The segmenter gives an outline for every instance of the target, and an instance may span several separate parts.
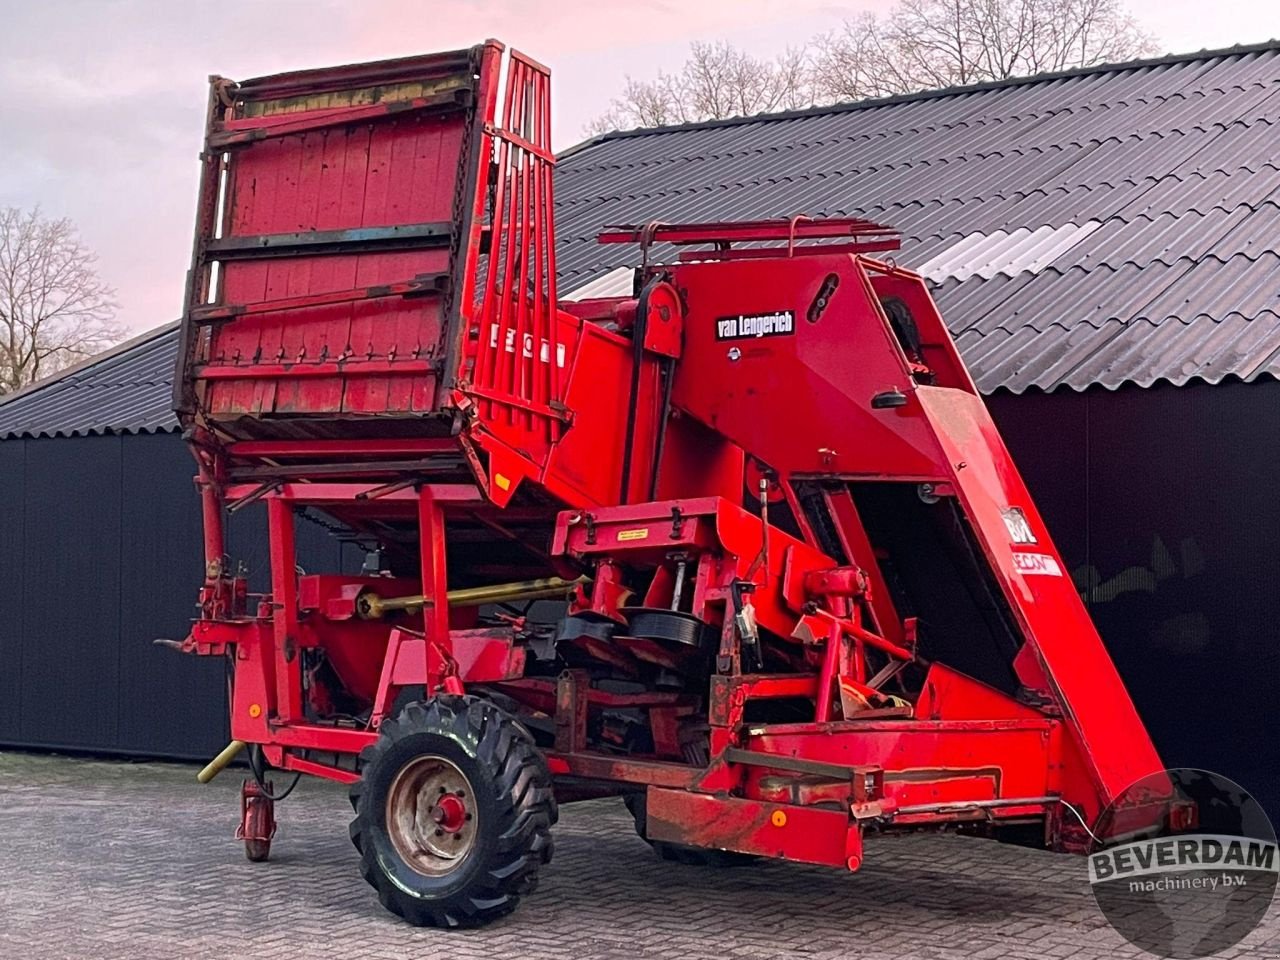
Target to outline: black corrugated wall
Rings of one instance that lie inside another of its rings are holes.
[[[1280,516],[1275,489],[1280,457],[1280,382],[1258,382],[994,396],[988,402],[1161,753],[1168,764],[1203,766],[1234,778],[1280,814],[1280,741],[1272,734],[1280,672],[1280,588],[1275,584]],[[186,758],[205,757],[226,743],[223,665],[152,647],[153,637],[183,637],[201,576],[199,512],[189,455],[176,434],[0,441],[0,744]],[[261,575],[267,566],[260,510],[241,513],[230,531],[230,551]],[[320,528],[302,522],[298,528],[300,557],[310,570],[339,569],[342,553]]]
[[[151,643],[156,637],[184,638],[202,576],[200,509],[193,482],[194,463],[177,434],[0,440],[0,741],[2,745],[179,758],[207,758],[227,743],[224,665],[218,660],[185,656]],[[266,539],[260,511],[246,510],[229,529],[229,550],[262,575],[266,570]],[[341,547],[317,526],[298,524],[299,555],[304,566],[338,570]]]
[[[1199,766],[1235,779],[1280,817],[1280,739],[1275,736],[1280,668],[1280,585],[1280,506],[1275,489],[1280,472],[1280,383],[1267,379],[1257,382],[1095,389],[1085,392],[998,394],[987,402],[1167,766]]]

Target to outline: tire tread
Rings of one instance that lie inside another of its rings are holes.
[[[378,740],[360,753],[361,779],[350,788],[350,799],[356,814],[348,832],[361,857],[361,873],[386,908],[415,926],[452,927],[481,925],[508,913],[536,887],[539,868],[550,862],[553,847],[550,830],[559,817],[547,764],[523,725],[489,701],[475,697],[440,696],[430,701],[409,702],[398,715],[383,722]],[[500,832],[492,846],[489,864],[462,890],[435,900],[412,896],[401,889],[378,867],[375,846],[365,838],[372,828],[372,811],[362,809],[369,778],[383,775],[383,760],[399,741],[425,733],[441,735],[465,745],[493,782]]]

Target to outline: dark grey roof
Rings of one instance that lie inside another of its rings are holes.
[[[981,390],[1103,386],[1280,375],[1280,44],[1271,43],[782,114],[604,135],[564,153],[558,166],[556,189],[560,291],[565,294],[633,262],[634,250],[594,242],[600,227],[613,223],[763,218],[796,214],[866,216],[899,228],[906,242],[897,259],[933,278],[941,307]],[[0,400],[0,437],[177,429],[169,407],[176,332],[171,324],[59,377]]]
[[[616,267],[635,252],[593,242],[601,224],[822,215],[862,215],[901,229],[905,242],[897,260],[934,279],[941,308],[982,390],[1103,386],[1280,375],[1280,45],[1273,43],[792,113],[606,135],[567,153],[556,174],[561,289],[571,289]]]
[[[87,434],[161,432],[179,428],[172,412],[172,379],[177,341],[177,324],[168,324],[127,342],[101,356],[0,400],[0,438],[80,435]]]

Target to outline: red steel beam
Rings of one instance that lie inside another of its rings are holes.
[[[596,237],[601,244],[642,242],[647,237],[649,241],[679,244],[718,242],[747,242],[870,236],[877,235],[887,238],[896,235],[896,231],[884,225],[860,218],[842,218],[816,219],[800,218],[796,220],[779,219],[744,221],[668,224],[661,224],[651,227],[636,225],[610,225]]]

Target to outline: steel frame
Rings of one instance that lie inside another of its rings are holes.
[[[502,46],[492,41],[465,53],[211,87],[206,155],[175,400],[197,462],[205,532],[205,582],[186,650],[232,660],[231,733],[279,768],[347,783],[403,693],[422,698],[481,693],[501,700],[542,734],[544,762],[570,795],[645,794],[650,840],[859,868],[867,832],[953,827],[990,833],[1031,824],[1049,848],[1082,849],[1090,819],[1159,761],[920,277],[867,255],[897,245],[892,230],[858,218],[620,227],[600,239],[641,245],[635,296],[569,306],[557,303],[548,70],[514,52],[501,79]],[[275,162],[263,142],[291,145],[316,208],[329,187],[314,131],[342,140],[355,129],[374,131],[388,169],[407,184],[457,162],[444,230],[437,196],[409,189],[403,209],[298,231],[297,217],[237,207],[238,170]],[[538,674],[525,612],[504,610],[484,621],[450,594],[478,572],[450,559],[450,550],[511,548],[537,583],[564,586],[567,622],[606,625],[566,646],[567,667],[555,677]],[[396,533],[412,553],[409,576],[297,574],[295,521],[302,510],[322,512],[362,536]],[[266,512],[271,594],[255,597],[226,558],[225,515],[252,507]],[[949,575],[963,587],[923,618],[902,574],[919,564],[926,596]],[[951,663],[982,642],[999,655],[992,682],[981,682]],[[633,628],[645,611],[694,627],[686,645]],[[426,113],[439,123],[440,157],[403,148]],[[642,738],[609,740],[608,721],[641,717]],[[709,247],[651,264],[655,242]],[[333,106],[328,93],[375,81],[379,89]],[[859,499],[884,487],[900,498],[887,510]],[[964,616],[963,601],[979,594],[988,618]],[[339,693],[359,705],[349,714],[332,703]],[[397,155],[430,168],[392,169]],[[601,672],[633,692],[606,689]]]
[[[709,690],[711,764],[701,769],[679,761],[605,754],[589,744],[588,721],[593,711],[610,708],[645,708],[659,727],[664,717],[695,712],[699,698],[675,692],[611,693],[592,687],[586,671],[569,670],[553,681],[521,677],[522,661],[512,664],[510,634],[450,629],[445,544],[447,514],[487,502],[473,484],[425,484],[384,496],[417,517],[421,546],[423,613],[420,629],[391,628],[368,726],[358,730],[307,719],[301,651],[326,643],[303,611],[322,608],[320,601],[299,602],[293,516],[299,507],[357,505],[373,485],[350,483],[283,483],[262,498],[267,515],[273,578],[271,604],[258,607],[257,616],[197,622],[189,644],[201,653],[230,653],[237,667],[231,715],[234,738],[261,745],[268,761],[279,768],[349,783],[359,778],[352,767],[310,759],[307,751],[353,756],[375,741],[379,723],[402,688],[459,693],[484,684],[528,709],[555,717],[555,743],[543,752],[553,774],[598,785],[591,795],[640,789],[649,791],[654,839],[855,867],[862,861],[862,833],[871,826],[888,829],[944,823],[989,824],[1035,818],[1062,825],[1052,811],[1062,783],[1043,774],[1059,769],[1063,734],[1060,720],[1026,715],[1003,719],[905,720],[892,711],[871,711],[854,719],[785,724],[751,724],[744,720],[749,703],[797,698],[814,699],[822,716],[822,686],[833,683],[829,654],[816,672],[753,675],[742,670],[740,654],[730,657],[730,672],[713,674]],[[595,523],[595,544],[573,514],[563,514],[555,549],[608,552],[609,533],[622,525],[673,519],[671,504],[639,504],[600,512]],[[679,535],[665,534],[663,549],[719,548],[725,544],[706,524],[729,526],[732,518],[759,533],[759,521],[715,499],[683,502]],[[918,768],[919,758],[929,758],[935,772],[917,788],[885,792],[884,784]],[[314,440],[292,449],[284,442],[240,448],[274,456],[313,452]],[[962,759],[976,753],[1003,758],[995,769],[972,769]],[[723,603],[722,590],[703,578],[699,603]],[[1052,845],[1077,846],[1079,839],[1061,831],[1048,838]],[[833,618],[834,628],[875,638],[848,620]],[[329,595],[358,578],[327,576]],[[207,547],[215,559],[222,556],[216,526]],[[247,484],[225,489],[230,499],[246,494]],[[373,444],[348,446],[348,453],[383,449]],[[898,759],[904,744],[914,742],[905,765]],[[630,549],[641,554],[652,549],[642,538]],[[940,673],[938,683],[972,683]],[[847,808],[840,814],[824,806],[834,801]],[[798,543],[779,543],[793,557]],[[911,651],[878,641],[911,659]],[[1041,774],[1023,784],[1027,770]],[[729,539],[745,535],[734,527]]]

